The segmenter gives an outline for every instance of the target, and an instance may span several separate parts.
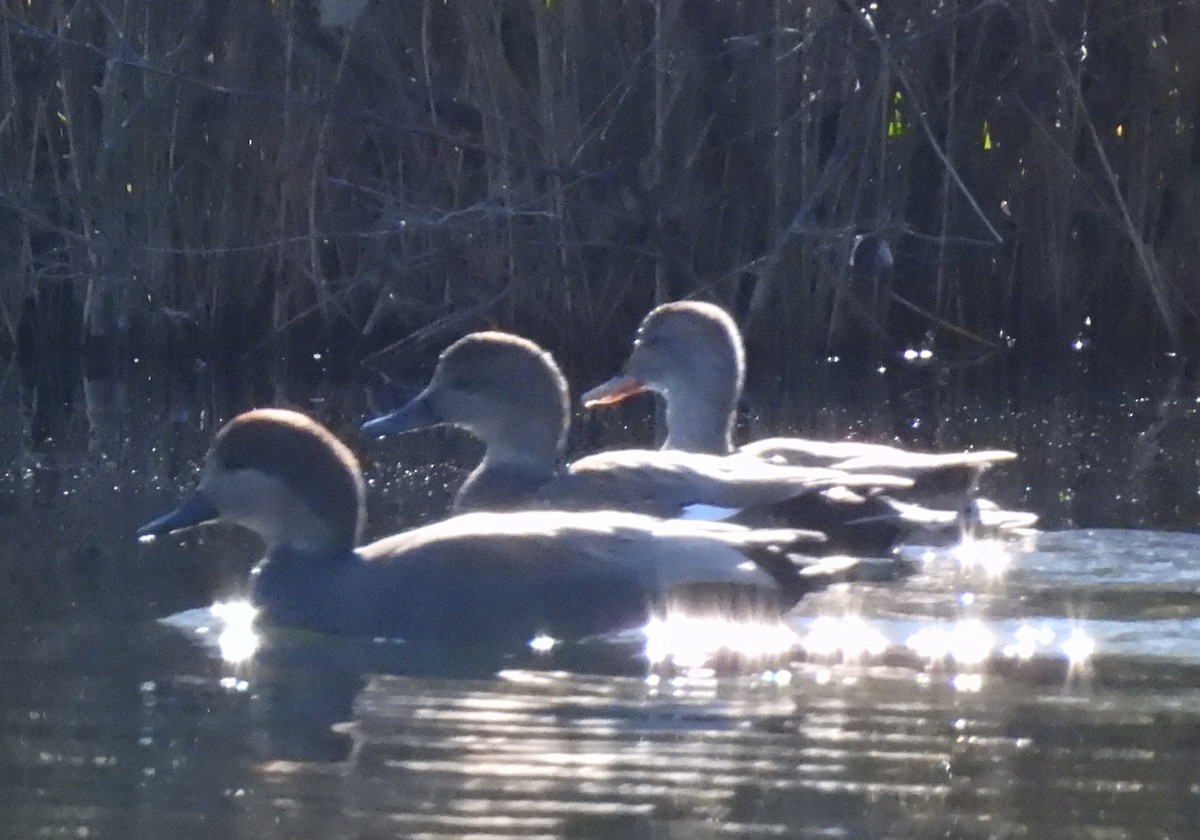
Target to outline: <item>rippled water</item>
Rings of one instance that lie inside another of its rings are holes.
[[[52,390],[15,371],[0,379],[0,414],[11,466],[0,495],[0,837],[508,837],[1186,838],[1200,835],[1200,540],[1187,531],[1197,510],[1195,398],[1167,377],[1036,390],[1022,382],[986,394],[956,381],[898,395],[869,388],[816,402],[760,406],[746,421],[755,434],[797,426],[825,435],[887,440],[920,431],[935,445],[1008,445],[1023,452],[1022,466],[994,477],[994,496],[1042,512],[1051,530],[1022,541],[945,552],[906,548],[907,576],[882,582],[843,584],[810,597],[764,638],[787,649],[755,659],[722,654],[703,665],[682,645],[705,641],[705,630],[657,628],[649,648],[641,636],[484,661],[392,643],[355,643],[278,630],[247,638],[229,634],[210,604],[235,596],[255,553],[254,541],[225,528],[139,547],[132,528],[173,501],[220,421],[250,405],[285,404],[314,411],[348,438],[366,405],[363,389],[319,376],[225,385],[136,374]],[[355,441],[372,477],[373,534],[432,516],[477,450],[454,434],[393,443]],[[618,436],[625,416],[576,430],[581,450]]]

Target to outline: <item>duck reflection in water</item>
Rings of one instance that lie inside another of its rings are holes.
[[[642,626],[662,608],[716,609],[725,617],[777,617],[820,581],[817,576],[802,573],[779,548],[805,535],[789,529],[755,530],[718,523],[663,521],[632,513],[544,511],[463,515],[357,547],[364,524],[364,482],[354,454],[319,423],[294,411],[267,409],[243,413],[221,429],[207,455],[196,492],[177,509],[141,527],[138,536],[148,539],[220,519],[255,531],[266,544],[266,555],[253,572],[250,601],[270,623],[352,637],[481,647],[493,650],[526,650],[534,638],[575,640]]]

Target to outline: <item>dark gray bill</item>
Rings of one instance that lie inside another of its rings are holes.
[[[441,424],[443,421],[433,409],[424,392],[402,407],[390,413],[363,423],[361,430],[365,433],[379,436],[402,433]]]
[[[137,532],[137,538],[143,539],[161,536],[215,520],[219,516],[218,512],[198,490],[178,508],[143,525]]]

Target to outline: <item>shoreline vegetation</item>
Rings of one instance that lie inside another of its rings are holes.
[[[1192,352],[1197,342],[1200,259],[1200,4],[931,0],[733,3],[726,0],[421,0],[412,3],[131,0],[117,6],[68,0],[9,2],[0,16],[0,345],[35,350],[51,346],[185,348],[190,352],[244,354],[281,339],[373,361],[436,351],[469,330],[492,325],[525,333],[564,358],[616,365],[641,317],[657,302],[688,297],[716,300],[734,311],[755,353],[768,360],[834,353],[872,358],[923,345],[965,358],[1008,352],[1032,355],[1102,338],[1108,345]]]

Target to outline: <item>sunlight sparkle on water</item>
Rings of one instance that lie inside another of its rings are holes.
[[[840,656],[847,659],[853,659],[868,655],[876,656],[881,654],[887,649],[888,643],[885,636],[866,622],[859,616],[849,615],[840,617],[823,616],[816,619],[801,644],[810,654],[822,656]]]
[[[968,570],[978,568],[983,571],[988,578],[994,580],[1004,576],[1014,559],[1010,547],[1000,541],[988,539],[976,539],[966,538],[952,549],[951,554],[963,569]]]
[[[1021,624],[1014,633],[1015,638],[1013,643],[1005,646],[1002,653],[1007,657],[1025,660],[1030,659],[1038,652],[1039,648],[1045,648],[1052,644],[1055,638],[1055,633],[1050,627],[1043,625]]]
[[[925,627],[913,633],[906,641],[906,646],[922,658],[932,661],[944,659],[948,653],[949,645],[948,634],[943,627]]]
[[[719,654],[730,654],[751,658],[761,658],[784,655],[796,645],[797,637],[791,629],[780,621],[764,622],[737,621],[721,618],[695,617],[680,613],[652,618],[645,627],[645,656],[653,664],[670,661],[681,667],[689,668],[700,667]]]
[[[222,622],[224,626],[218,638],[218,644],[222,658],[227,662],[234,664],[244,662],[254,655],[260,645],[260,638],[252,626],[258,610],[247,601],[215,602],[211,609],[213,615]]]
[[[545,634],[538,634],[529,641],[529,646],[534,652],[543,654],[548,653],[557,645],[558,641],[552,637]]]
[[[1069,637],[1062,642],[1061,649],[1072,667],[1078,667],[1084,665],[1094,653],[1096,645],[1094,639],[1081,629],[1077,627],[1072,630]]]
[[[966,664],[977,664],[983,662],[989,655],[994,645],[994,637],[992,633],[980,620],[968,620],[957,623],[951,637],[949,649],[950,654],[956,662]]]
[[[969,674],[961,673],[955,675],[951,680],[951,684],[954,689],[963,693],[978,693],[982,690],[983,682],[983,676],[980,674]]]
[[[221,687],[227,691],[240,693],[248,690],[249,684],[246,680],[235,677],[225,677],[220,680]]]
[[[954,627],[938,626],[925,627],[912,634],[906,641],[906,646],[920,656],[931,661],[949,658],[960,664],[977,664],[986,660],[994,645],[994,636],[982,622],[973,619],[955,623]]]

